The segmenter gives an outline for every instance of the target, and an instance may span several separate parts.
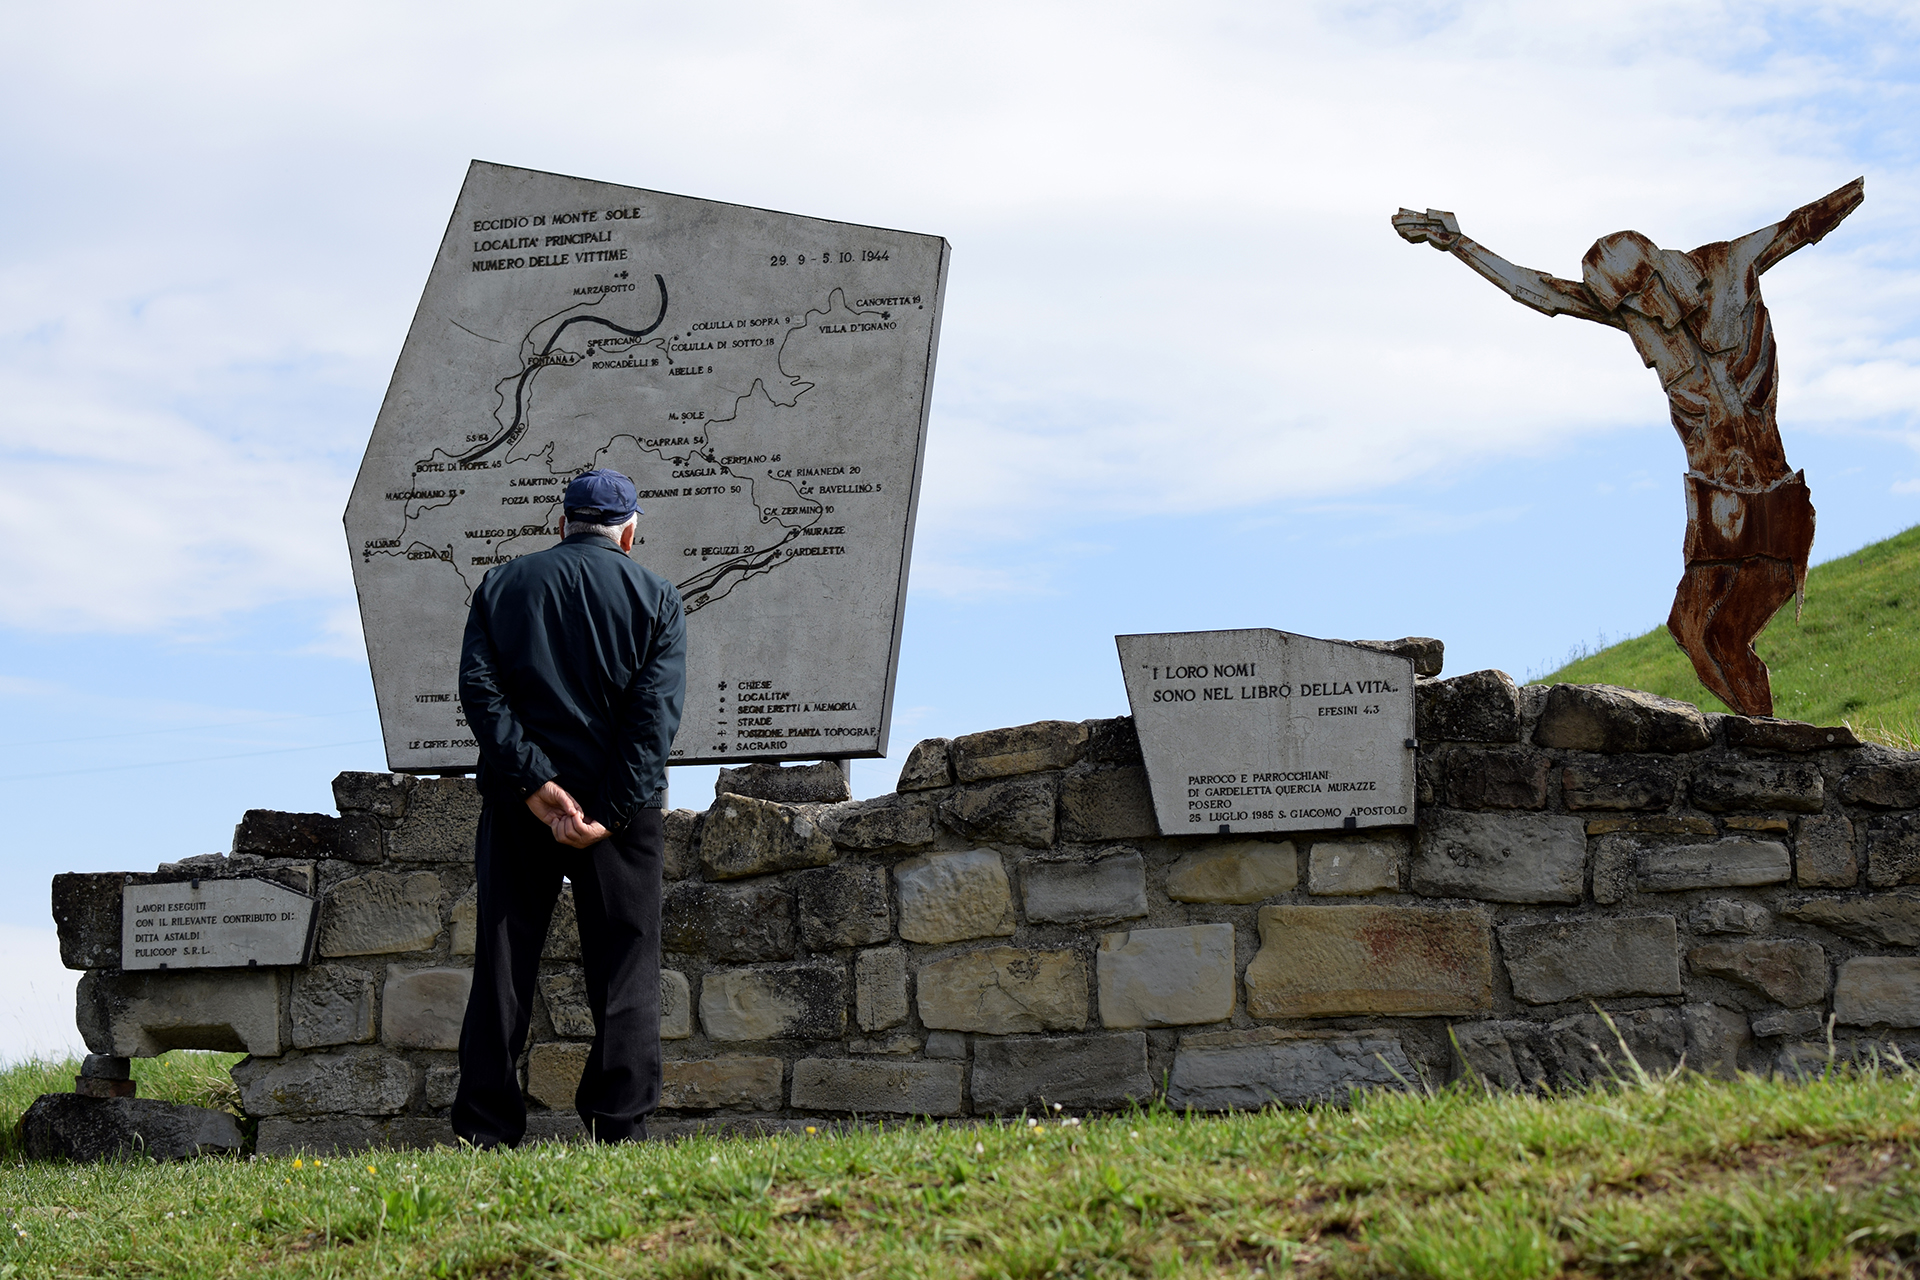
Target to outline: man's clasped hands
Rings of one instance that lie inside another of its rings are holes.
[[[529,809],[552,830],[555,840],[575,848],[584,849],[608,837],[609,833],[606,827],[588,818],[576,800],[554,780],[549,780],[525,799]]]

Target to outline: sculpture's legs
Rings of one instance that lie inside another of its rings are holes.
[[[1747,716],[1772,716],[1773,708],[1768,668],[1751,643],[1795,591],[1796,566],[1772,557],[1756,556],[1733,562],[1690,562],[1677,590],[1668,625],[1671,634],[1688,655],[1702,683],[1733,710]]]

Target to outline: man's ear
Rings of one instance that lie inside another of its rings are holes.
[[[555,531],[557,535],[564,537],[565,533],[565,517],[564,508],[557,511]]]
[[[637,530],[637,519],[627,522],[621,533],[619,546],[623,553],[630,553],[635,541]]]

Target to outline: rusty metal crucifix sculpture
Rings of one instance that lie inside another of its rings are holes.
[[[1686,253],[1660,248],[1640,232],[1620,231],[1599,239],[1582,259],[1582,281],[1570,281],[1509,263],[1461,233],[1453,213],[1401,209],[1391,220],[1401,237],[1452,254],[1517,301],[1550,316],[1566,314],[1625,330],[1645,364],[1658,372],[1687,455],[1685,568],[1667,624],[1705,686],[1741,715],[1770,716],[1773,708],[1768,669],[1751,643],[1790,596],[1802,600],[1816,517],[1802,472],[1789,471],[1776,421],[1777,373],[1772,326],[1758,287],[1758,276],[1799,248],[1818,242],[1864,200],[1864,180],[1857,180],[1737,240],[1709,243]]]

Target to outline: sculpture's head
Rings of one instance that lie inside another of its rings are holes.
[[[1680,252],[1661,249],[1645,236],[1635,231],[1620,231],[1599,239],[1582,259],[1583,282],[1608,311],[1625,306],[1657,320],[1669,329],[1702,305],[1706,280],[1690,258]]]

